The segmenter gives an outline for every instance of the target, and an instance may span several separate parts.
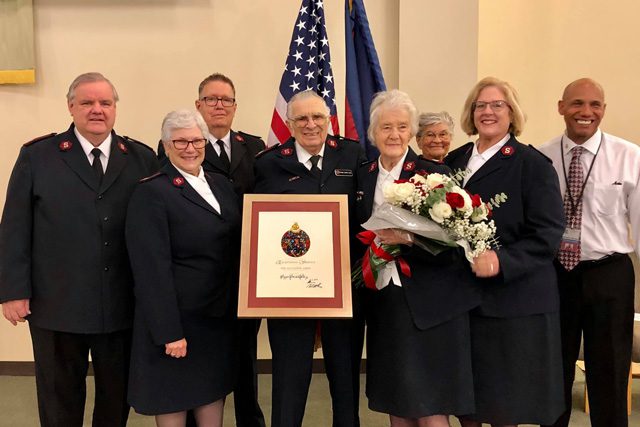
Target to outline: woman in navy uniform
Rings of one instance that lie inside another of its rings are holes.
[[[563,205],[556,173],[549,159],[532,147],[521,144],[516,138],[523,130],[524,118],[515,90],[506,82],[489,76],[477,83],[467,98],[460,126],[469,135],[478,135],[478,139],[450,153],[444,160],[454,170],[468,168],[469,172],[465,177],[465,188],[486,200],[503,191],[509,199],[492,213],[497,229],[499,248],[485,252],[475,259],[473,268],[478,284],[483,290],[483,304],[471,314],[472,350],[476,404],[476,413],[463,420],[463,427],[480,426],[481,421],[496,426],[510,426],[520,424],[548,424],[555,421],[564,408],[559,324],[558,315],[559,304],[553,260],[564,229]]]
[[[183,110],[169,113],[165,118],[162,127],[162,139],[169,161],[159,173],[142,181],[132,197],[128,210],[126,236],[135,282],[136,310],[134,326],[129,393],[129,401],[138,413],[156,416],[157,426],[176,426],[185,424],[187,410],[193,409],[198,425],[222,426],[223,398],[232,391],[235,383],[235,300],[239,255],[240,221],[239,201],[228,178],[217,174],[205,174],[201,166],[204,156],[206,125],[198,113]]]
[[[371,410],[390,414],[391,426],[448,426],[448,415],[472,413],[474,408],[468,311],[480,303],[480,294],[474,283],[470,268],[461,250],[451,249],[435,257],[413,245],[407,232],[391,230],[375,230],[381,243],[402,244],[402,257],[410,267],[410,277],[402,273],[396,261],[389,263],[379,274],[375,290],[366,289],[367,333],[367,381],[366,392]],[[383,188],[398,179],[409,179],[418,171],[430,173],[450,173],[449,167],[419,157],[408,145],[418,128],[417,111],[408,95],[397,90],[378,93],[371,106],[369,137],[381,153],[378,159],[361,165],[357,172],[358,193],[356,209],[360,223],[364,223],[378,207],[384,203]],[[366,248],[359,248],[361,254]]]

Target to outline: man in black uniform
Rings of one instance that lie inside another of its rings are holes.
[[[74,122],[67,131],[38,138],[23,146],[10,178],[0,231],[0,300],[5,318],[14,324],[28,320],[33,344],[40,421],[43,426],[82,426],[85,401],[85,382],[90,352],[94,366],[96,393],[93,426],[126,426],[129,409],[126,398],[133,308],[133,282],[124,239],[124,223],[129,197],[138,181],[156,171],[158,166],[153,150],[141,143],[116,135],[113,130],[116,114],[117,92],[111,83],[98,72],[79,75],[72,83],[67,94],[68,108]]]
[[[253,167],[255,155],[265,148],[265,144],[261,138],[239,131],[235,131],[231,129],[237,106],[235,95],[235,87],[231,79],[221,73],[215,73],[205,78],[200,84],[198,91],[198,98],[195,102],[196,109],[200,112],[207,124],[210,134],[208,138],[209,142],[205,148],[205,159],[202,165],[205,171],[220,173],[228,177],[232,182],[237,194],[242,198],[244,194],[252,191],[254,184],[254,174]],[[166,159],[161,142],[158,148],[159,157],[162,161]]]
[[[312,91],[304,91],[293,96],[287,106],[287,123],[293,137],[282,145],[272,147],[256,159],[256,193],[279,194],[348,194],[350,210],[354,209],[356,188],[355,173],[360,163],[365,160],[364,151],[357,143],[328,135],[329,110],[323,98]],[[272,427],[299,427],[302,423],[312,370],[314,344],[318,319],[269,319],[268,324],[270,344],[273,356]],[[332,400],[334,427],[351,427],[359,425],[358,409],[359,389],[359,365],[362,347],[362,323],[357,320],[321,320],[320,327],[325,366],[329,381]]]
[[[198,98],[195,102],[195,106],[205,120],[210,134],[205,149],[205,158],[202,164],[203,169],[208,172],[220,173],[228,177],[241,201],[244,194],[252,192],[254,185],[254,157],[265,148],[264,142],[258,137],[242,132],[237,132],[231,129],[237,106],[235,95],[235,87],[231,79],[221,73],[214,73],[203,80],[198,87]],[[237,427],[265,427],[265,419],[258,402],[257,363],[257,336],[260,325],[260,319],[243,319],[239,321],[240,329],[238,371],[238,379],[234,395],[234,403]],[[166,161],[163,144],[159,143],[158,154],[161,162]],[[190,413],[188,420],[188,426],[195,426],[195,421]]]

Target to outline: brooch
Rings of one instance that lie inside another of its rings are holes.
[[[59,149],[62,151],[66,151],[70,150],[73,144],[69,141],[64,141],[59,144]]]
[[[404,164],[403,170],[406,171],[413,171],[415,168],[415,162],[411,161]]]
[[[505,156],[511,156],[515,151],[515,149],[513,147],[509,146],[503,146],[501,150],[501,153]]]

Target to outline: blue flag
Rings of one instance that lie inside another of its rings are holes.
[[[378,150],[367,140],[367,131],[369,124],[369,110],[371,102],[376,92],[387,90],[369,26],[363,0],[345,0],[346,77],[345,130],[345,137],[359,141],[364,145],[368,159],[375,159],[378,155]]]

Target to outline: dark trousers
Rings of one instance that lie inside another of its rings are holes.
[[[265,421],[263,413],[259,405],[258,398],[257,363],[257,335],[260,327],[261,319],[239,319],[239,333],[238,364],[238,376],[237,383],[234,393],[234,402],[236,422],[236,427],[265,427]]]
[[[616,254],[600,260],[582,262],[569,273],[558,263],[556,263],[561,304],[561,325],[564,375],[565,379],[565,400],[568,408],[553,426],[560,427],[568,427],[571,411],[571,391],[575,374],[575,363],[579,355],[581,336],[583,336],[586,380],[589,396],[591,426],[596,427],[627,427],[627,388],[630,365],[633,334],[634,300],[634,273],[632,263],[628,255]]]
[[[92,427],[109,427],[126,426],[129,410],[126,398],[131,342],[131,330],[127,330],[102,334],[79,334],[53,331],[40,328],[30,324],[30,329],[34,353],[37,393],[40,422],[43,427],[82,427],[86,395],[86,380],[89,352],[91,355],[95,378],[95,402]]]
[[[272,410],[272,427],[301,427],[312,373],[313,350],[318,321],[309,319],[268,319],[269,339],[273,357]],[[333,427],[359,427],[359,372],[364,325],[360,315],[354,319],[342,320],[324,320],[320,321],[322,347],[326,372],[328,377],[333,409]]]

